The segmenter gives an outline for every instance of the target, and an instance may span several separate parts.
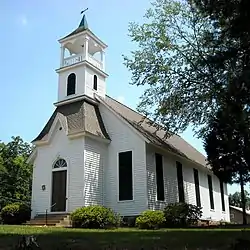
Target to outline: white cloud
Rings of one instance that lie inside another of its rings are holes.
[[[123,96],[119,96],[116,98],[118,102],[124,103],[125,99],[125,97]]]
[[[28,24],[28,20],[27,20],[26,16],[23,16],[20,18],[20,22],[22,26],[26,26]]]

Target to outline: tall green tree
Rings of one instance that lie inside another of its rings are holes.
[[[246,224],[246,199],[244,190],[244,186],[250,179],[250,161],[249,159],[250,147],[249,143],[250,135],[249,129],[250,121],[250,63],[250,28],[248,24],[250,20],[250,10],[249,1],[245,0],[230,0],[226,1],[220,0],[189,0],[195,3],[196,8],[200,10],[206,18],[210,18],[213,22],[214,27],[218,27],[220,31],[217,38],[217,43],[223,50],[214,54],[209,55],[210,64],[212,63],[216,69],[225,69],[225,74],[227,85],[225,88],[225,94],[221,96],[219,101],[220,105],[215,120],[213,117],[210,125],[210,129],[206,139],[206,149],[209,161],[213,168],[214,172],[229,180],[229,182],[239,183],[241,187],[241,206],[243,209],[243,223]]]
[[[0,206],[2,207],[7,204],[13,202],[17,201],[21,201],[29,203],[31,198],[32,172],[32,166],[26,162],[30,154],[32,149],[30,145],[22,140],[20,137],[12,137],[12,140],[8,143],[0,143]]]
[[[155,0],[145,16],[145,22],[141,24],[135,23],[130,23],[129,32],[131,39],[136,45],[136,49],[131,54],[124,57],[125,64],[132,73],[132,84],[146,87],[138,107],[141,112],[167,127],[173,132],[183,132],[190,124],[201,136],[208,126],[210,118],[215,116],[221,105],[221,100],[227,90],[229,82],[237,78],[239,82],[250,80],[248,58],[248,44],[250,39],[243,39],[246,30],[240,29],[238,33],[235,32],[241,21],[236,6],[236,0],[223,1],[217,0]],[[233,15],[231,12],[233,7]]]
[[[129,34],[132,41],[136,43],[137,47],[129,56],[124,56],[125,64],[132,73],[132,79],[131,84],[138,85],[144,85],[146,88],[141,98],[141,101],[138,107],[139,111],[150,117],[155,121],[164,125],[173,132],[183,132],[191,123],[199,132],[202,127],[207,125],[209,120],[215,113],[218,107],[218,100],[223,91],[226,84],[227,84],[224,73],[224,69],[219,68],[215,70],[213,65],[209,59],[209,55],[213,55],[223,49],[217,45],[217,40],[219,29],[213,26],[213,21],[208,17],[206,18],[190,1],[166,0],[155,0],[151,8],[147,12],[145,16],[145,23],[141,24],[135,23],[130,23],[129,28]]]
[[[236,192],[232,194],[229,194],[229,205],[238,207],[242,207],[241,198],[241,194],[240,192]],[[250,210],[250,196],[249,192],[245,191],[246,207],[246,209]]]
[[[236,183],[240,184],[241,190],[241,206],[243,209],[243,224],[247,224],[246,215],[246,203],[244,187],[250,180],[250,111],[248,106],[244,103],[246,98],[245,97],[246,91],[235,83],[229,86],[228,95],[225,96],[225,100],[222,106],[217,113],[215,117],[210,120],[209,129],[206,133],[204,143],[205,149],[207,153],[207,158],[208,162],[212,167],[213,172],[223,181],[229,183]]]

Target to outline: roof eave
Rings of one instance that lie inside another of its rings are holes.
[[[71,34],[75,32],[77,29],[76,30],[72,32],[68,35],[58,40],[59,44],[60,42],[61,44],[66,42],[72,39],[74,39],[81,35],[83,35],[85,33],[88,35],[97,42],[104,48],[102,49],[106,49],[108,46],[108,45],[99,39],[90,29],[86,29],[82,31],[72,35]]]
[[[185,157],[179,154],[173,152],[165,148],[166,147],[159,146],[156,144],[150,142],[149,144],[153,145],[153,146],[166,152],[172,155],[180,158],[185,161],[189,161],[187,162],[194,164],[198,167],[208,170],[210,172],[212,172],[211,169],[208,168],[208,167],[201,164],[187,157],[187,156]]]

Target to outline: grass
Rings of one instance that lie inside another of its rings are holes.
[[[13,249],[21,235],[33,235],[37,237],[37,241],[41,249],[52,250],[63,249],[67,250],[100,249],[163,249],[180,250],[185,248],[189,250],[198,249],[230,249],[228,246],[238,238],[250,239],[250,231],[237,229],[166,229],[151,231],[132,229],[100,230],[68,229],[64,228],[46,227],[14,226],[0,226],[0,249]]]

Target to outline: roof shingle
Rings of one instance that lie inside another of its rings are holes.
[[[99,97],[102,101],[129,123],[136,129],[152,143],[158,146],[163,147],[170,151],[206,167],[207,167],[206,160],[205,156],[198,151],[182,138],[179,135],[173,134],[169,137],[166,137],[167,131],[161,126],[152,125],[152,121],[144,117],[144,116],[128,107],[112,98],[108,96],[105,98]]]
[[[102,138],[110,139],[103,122],[99,109],[96,105],[90,103],[84,100],[80,100],[82,101],[77,101],[72,103],[63,105],[56,108],[56,109],[47,123],[41,132],[33,141],[46,140],[50,129],[57,115],[58,115],[62,125],[68,133],[70,135],[82,132],[88,132],[94,135],[98,136]]]

